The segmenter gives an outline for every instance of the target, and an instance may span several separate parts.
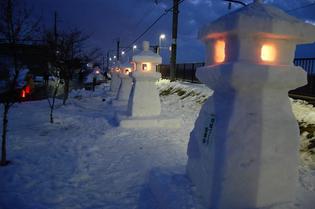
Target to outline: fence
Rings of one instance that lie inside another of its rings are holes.
[[[195,77],[196,70],[199,66],[200,67],[204,66],[204,63],[184,63],[182,64],[177,64],[176,66],[175,79],[186,81],[194,83],[199,83],[199,80]],[[297,58],[295,59],[294,60],[294,64],[301,67],[308,73],[308,77],[309,83],[312,87],[311,88],[315,87],[315,58]],[[169,78],[170,76],[170,65],[166,64],[163,64],[158,66],[158,72],[160,72],[162,76],[162,78]]]

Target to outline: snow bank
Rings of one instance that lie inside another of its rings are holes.
[[[89,98],[89,97],[102,96],[107,89],[108,91],[109,85],[105,83],[104,83],[100,85],[98,85],[95,87],[95,91],[88,90],[84,89],[75,89],[70,92],[69,97],[72,98],[81,99],[82,97]]]

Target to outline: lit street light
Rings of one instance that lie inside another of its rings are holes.
[[[162,43],[162,39],[163,41],[166,37],[166,35],[164,34],[160,34],[159,39],[159,43],[158,47],[157,54],[160,54],[160,50]]]

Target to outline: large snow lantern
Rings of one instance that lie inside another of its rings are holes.
[[[118,75],[121,80],[120,86],[118,91],[116,100],[113,101],[113,104],[116,105],[127,105],[131,91],[133,82],[133,80],[130,76],[130,74],[133,70],[134,72],[133,65],[130,63],[125,63],[121,65],[120,66],[120,71],[119,75]]]
[[[295,198],[295,184],[298,178],[299,151],[299,132],[298,125],[291,109],[291,105],[288,96],[288,91],[306,83],[306,74],[301,68],[293,65],[296,44],[315,42],[315,30],[313,26],[288,15],[279,9],[256,0],[254,3],[222,17],[200,30],[199,37],[206,45],[206,66],[198,69],[196,74],[199,80],[214,90],[214,94],[206,101],[201,110],[191,134],[188,149],[188,156],[187,173],[207,207],[215,209],[237,209],[260,208],[285,203],[293,202]]]
[[[157,65],[162,63],[162,58],[157,54],[153,52],[149,49],[149,42],[145,41],[143,43],[143,51],[133,57],[133,61],[136,67],[135,71],[130,74],[133,79],[133,85],[129,99],[128,104],[127,116],[117,115],[117,119],[120,126],[128,128],[140,128],[161,127],[165,127],[178,128],[180,125],[180,120],[172,118],[168,118],[160,116],[161,110],[161,106],[159,94],[156,84],[156,81],[161,78],[161,74],[155,71]]]

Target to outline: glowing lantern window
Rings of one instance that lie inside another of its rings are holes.
[[[267,62],[271,62],[275,61],[276,57],[276,50],[274,46],[265,44],[265,45],[262,46],[261,51],[261,60]]]
[[[151,70],[151,66],[150,63],[142,63],[142,69],[145,73],[146,72]]]
[[[131,69],[129,68],[126,68],[125,67],[124,72],[127,76],[131,71]]]
[[[220,41],[216,41],[215,46],[215,52],[214,61],[217,63],[221,63],[225,61],[225,41],[219,40]]]

